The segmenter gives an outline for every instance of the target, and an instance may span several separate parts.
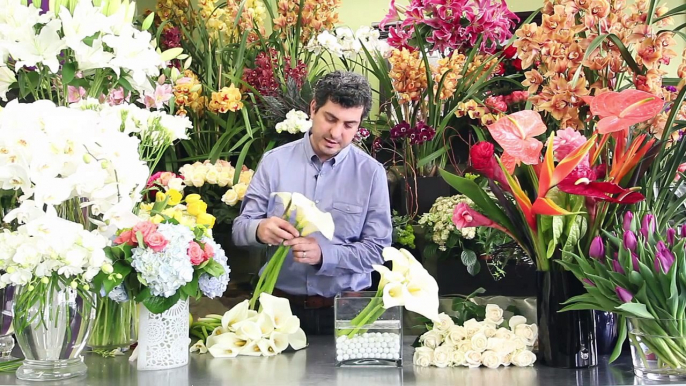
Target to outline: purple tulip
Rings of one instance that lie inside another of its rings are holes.
[[[625,274],[625,272],[623,268],[617,259],[613,260],[612,259],[612,263],[614,271],[621,274]]]
[[[623,239],[624,247],[631,251],[635,251],[637,247],[637,240],[636,236],[634,232],[630,230],[629,230],[624,233]]]
[[[675,242],[676,230],[672,228],[668,228],[670,229],[667,229],[667,240],[670,245],[670,246],[674,246]]]
[[[589,286],[596,287],[596,285],[590,280],[586,278],[584,278],[583,280],[582,278],[582,282],[587,285]]]
[[[675,260],[675,257],[662,241],[659,241],[657,245],[657,252],[655,256],[655,270],[659,272],[667,273],[670,269]]]
[[[632,263],[634,271],[639,272],[639,259],[637,254],[633,252],[632,253]]]
[[[589,256],[595,259],[604,260],[605,256],[605,250],[603,240],[600,236],[596,236],[592,241],[589,251]]]
[[[633,297],[633,295],[627,290],[621,287],[617,286],[615,289],[616,293],[620,300],[624,302],[624,303],[628,303],[632,301]]]
[[[649,235],[655,232],[656,228],[655,218],[654,215],[650,214],[646,214],[643,219],[642,222],[642,226],[640,231],[647,241],[648,238],[649,240]]]
[[[682,224],[681,229],[681,237],[686,237],[686,224]]]
[[[630,211],[625,213],[624,218],[623,225],[624,231],[631,231],[632,229],[632,224],[634,216],[634,214]]]

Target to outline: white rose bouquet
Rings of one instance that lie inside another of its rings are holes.
[[[518,315],[513,316],[506,322],[503,316],[505,312],[497,305],[488,303],[482,311],[484,316],[482,321],[478,321],[474,318],[464,321],[463,325],[456,324],[454,319],[442,312],[433,323],[432,328],[418,338],[418,343],[413,356],[413,363],[418,366],[455,367],[459,366],[476,367],[485,366],[491,368],[511,365],[521,367],[532,366],[536,359],[535,355],[532,350],[537,341],[538,329],[535,324],[526,324],[526,319]]]
[[[230,224],[239,214],[240,203],[243,199],[254,174],[254,170],[250,169],[243,165],[238,172],[232,164],[225,160],[218,160],[214,163],[208,160],[184,165],[179,169],[179,174],[183,179],[187,192],[199,194],[208,205],[208,211],[214,215],[218,223]]]

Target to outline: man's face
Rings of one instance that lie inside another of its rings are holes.
[[[360,125],[364,108],[363,106],[346,108],[338,104],[328,101],[315,112],[315,103],[313,100],[310,105],[312,125],[310,140],[315,154],[323,161],[330,159],[351,143]]]

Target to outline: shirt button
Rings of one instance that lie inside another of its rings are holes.
[[[319,200],[315,200],[315,203],[318,204],[319,202]]]
[[[345,208],[347,209],[345,210],[350,211],[350,207],[349,206]]]

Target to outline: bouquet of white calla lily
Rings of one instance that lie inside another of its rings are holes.
[[[208,351],[215,357],[235,357],[239,355],[254,356],[271,356],[281,353],[290,346],[295,350],[299,350],[307,346],[307,341],[304,331],[300,328],[299,319],[292,314],[288,300],[263,293],[259,296],[262,307],[259,313],[248,309],[248,301],[246,300],[233,307],[222,316],[212,315],[199,319],[191,325],[191,334],[202,339],[191,348],[191,352],[202,352],[199,345],[203,340]],[[209,330],[213,332],[209,335],[205,334]]]
[[[270,197],[269,207],[273,208],[277,205],[283,208],[283,212],[282,219],[293,222],[295,227],[299,231],[300,236],[305,237],[317,232],[321,233],[327,240],[332,240],[335,228],[332,217],[330,213],[323,212],[317,208],[316,204],[300,193],[280,192],[273,192]],[[269,261],[263,270],[256,287],[250,302],[250,308],[254,309],[261,294],[266,293],[271,294],[275,286],[280,271],[284,261],[291,247],[281,244]]]
[[[390,307],[403,306],[408,310],[419,314],[433,321],[439,320],[438,308],[439,304],[438,291],[438,286],[435,280],[421,264],[407,250],[388,247],[382,251],[383,259],[394,262],[392,270],[382,265],[374,265],[373,267],[381,276],[377,292],[375,296],[363,310],[351,321],[352,329],[338,331],[338,335],[346,335],[350,338],[359,333],[363,333],[362,327],[376,321]]]

